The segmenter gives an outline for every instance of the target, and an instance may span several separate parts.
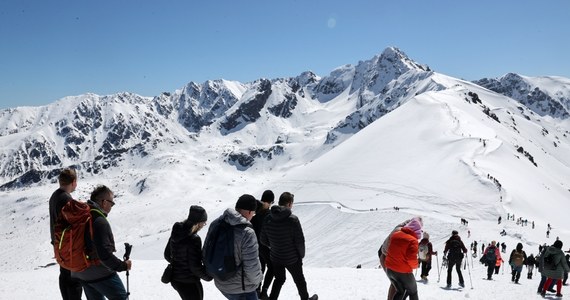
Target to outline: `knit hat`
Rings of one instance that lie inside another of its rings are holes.
[[[273,203],[275,198],[274,194],[271,190],[268,190],[264,191],[261,198],[261,202]]]
[[[236,211],[237,209],[241,209],[249,211],[256,211],[257,205],[257,201],[253,196],[248,194],[243,194],[245,195],[240,196],[236,203],[235,207]]]
[[[207,221],[207,214],[204,208],[200,206],[196,205],[192,205],[190,208],[188,218],[188,222],[192,224],[196,224],[198,223]]]
[[[557,240],[553,243],[553,247],[560,249],[562,249],[563,244],[561,240]]]
[[[429,235],[427,232],[423,232],[423,238],[425,239],[429,239],[430,236]]]
[[[406,228],[413,230],[418,240],[419,239],[421,238],[422,230],[422,225],[420,221],[416,218],[413,218],[409,223],[404,226]]]
[[[516,250],[520,252],[523,248],[523,247],[522,243],[519,242],[516,247]]]
[[[452,235],[458,235],[458,231],[457,230],[453,230],[452,233]]]

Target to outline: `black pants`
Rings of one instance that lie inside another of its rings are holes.
[[[447,284],[450,285],[451,285],[452,279],[451,281],[451,276],[453,269],[454,265],[456,267],[457,275],[458,273],[459,282],[460,284],[464,284],[464,281],[461,270],[462,259],[458,259],[460,260],[450,260],[448,261],[447,280]]]
[[[413,273],[402,273],[396,272],[390,269],[387,269],[387,275],[389,279],[392,284],[396,289],[396,293],[392,299],[395,300],[406,299],[407,296],[412,300],[418,300],[417,285]]]
[[[81,300],[82,292],[82,287],[80,281],[71,277],[71,271],[70,271],[61,267],[60,266],[59,285],[60,290],[63,300]]]
[[[429,275],[429,271],[430,271],[432,267],[431,264],[431,260],[427,260],[429,261],[420,261],[421,263],[421,274],[422,278],[423,276],[427,277]]]
[[[203,288],[201,282],[193,282],[189,283],[183,282],[172,281],[171,284],[173,288],[177,291],[180,296],[182,300],[203,300]]]
[[[308,295],[307,286],[302,267],[302,261],[300,258],[298,261],[290,265],[285,266],[273,261],[272,262],[273,269],[275,277],[270,295],[270,300],[277,300],[281,289],[286,280],[286,276],[285,269],[290,273],[294,281],[298,291],[301,300],[308,300]]]
[[[491,279],[495,269],[495,265],[491,263],[489,263],[487,267],[487,279]]]
[[[265,246],[260,246],[260,261],[262,270],[262,274],[265,273],[261,288],[261,291],[266,291],[269,287],[273,279],[274,275],[273,267],[271,263],[270,257],[270,253],[269,249]]]

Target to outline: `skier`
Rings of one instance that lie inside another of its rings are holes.
[[[454,266],[456,267],[457,275],[458,273],[459,285],[464,288],[464,280],[461,271],[461,263],[465,253],[467,253],[467,249],[459,236],[457,231],[453,230],[450,238],[446,241],[444,251],[444,256],[447,255],[448,264],[447,279],[447,288],[451,288],[451,274]]]

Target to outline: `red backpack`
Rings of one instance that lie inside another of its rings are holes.
[[[92,220],[91,209],[89,205],[75,200],[70,200],[63,207],[54,225],[54,232],[55,238],[54,247],[55,257],[59,265],[64,268],[73,272],[79,272],[83,271],[92,265],[98,264],[98,260],[89,259],[88,252],[85,242],[85,231],[88,230],[91,240],[93,240]]]

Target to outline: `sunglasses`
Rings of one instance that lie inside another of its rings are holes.
[[[111,200],[105,199],[103,200],[106,201],[110,203],[111,203],[111,207],[113,207],[115,204],[116,203]]]

